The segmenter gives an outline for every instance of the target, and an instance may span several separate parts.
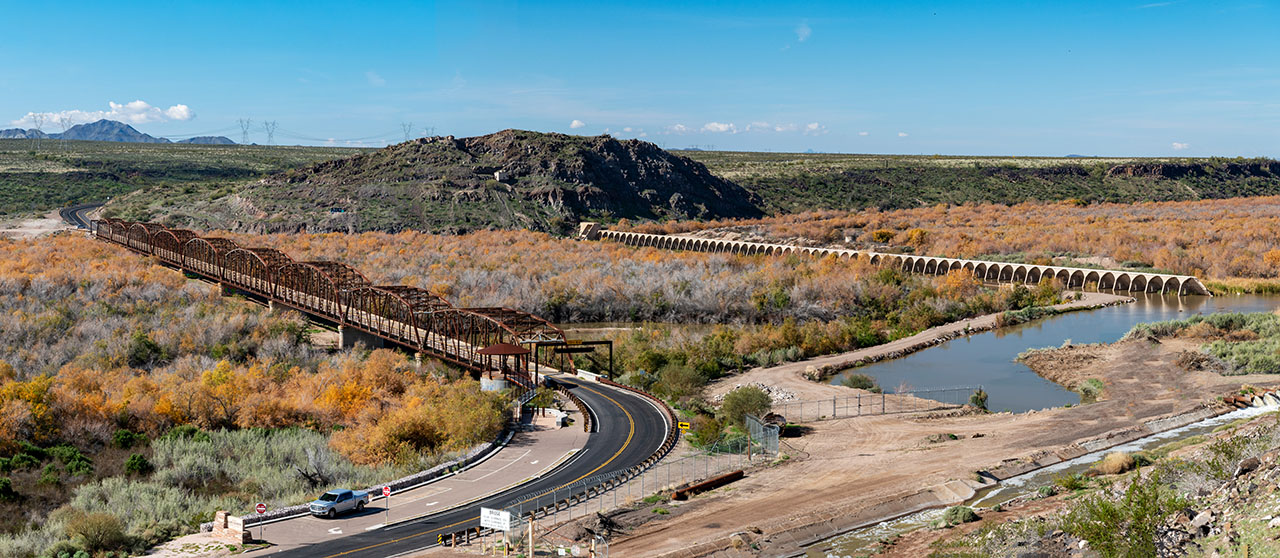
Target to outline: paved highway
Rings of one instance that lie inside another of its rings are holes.
[[[669,428],[665,413],[642,396],[596,383],[557,377],[557,381],[574,385],[571,391],[584,401],[594,415],[597,431],[591,434],[580,457],[540,479],[469,505],[387,528],[324,541],[287,550],[254,552],[252,556],[339,558],[379,558],[402,554],[436,545],[438,537],[478,526],[480,507],[505,508],[519,501],[521,497],[547,489],[563,487],[588,477],[628,468],[648,458],[662,445]],[[549,494],[525,503],[526,509],[551,503],[553,497]],[[561,490],[558,497],[563,500],[567,491]]]
[[[72,206],[59,210],[60,217],[67,223],[72,226],[89,229],[91,220],[88,216],[89,213],[103,206],[103,203],[86,203]]]

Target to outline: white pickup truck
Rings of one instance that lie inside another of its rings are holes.
[[[349,511],[361,512],[371,499],[367,492],[342,489],[327,492],[309,504],[309,510],[312,515],[333,519],[339,514]]]

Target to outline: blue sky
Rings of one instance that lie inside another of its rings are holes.
[[[402,123],[413,123],[414,132],[470,136],[511,128],[646,139],[669,148],[700,146],[739,150],[1002,155],[1280,156],[1280,6],[1257,1],[1083,2],[757,2],[453,2],[3,2],[6,23],[0,49],[0,127],[30,126],[29,112],[50,113],[42,129],[56,132],[58,115],[81,120],[104,116],[128,121],[147,134],[177,136],[213,133],[241,140],[237,118],[253,119],[250,141],[266,143],[260,121],[277,121],[276,143],[381,145],[403,139]]]

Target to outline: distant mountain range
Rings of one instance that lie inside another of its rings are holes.
[[[195,137],[175,142],[163,137],[156,137],[140,132],[131,126],[121,122],[103,119],[92,123],[76,125],[70,128],[64,133],[46,133],[33,129],[16,128],[0,130],[0,139],[36,139],[34,138],[137,143],[179,143],[225,145],[235,145],[234,141],[222,136],[207,136]]]

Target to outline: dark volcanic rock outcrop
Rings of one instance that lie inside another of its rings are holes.
[[[391,230],[412,229],[456,231],[514,227],[566,232],[577,220],[609,216],[632,219],[761,217],[758,198],[740,186],[711,174],[703,164],[665,151],[646,141],[509,130],[493,134],[468,138],[441,137],[423,138],[344,159],[329,161],[271,176],[243,193],[252,208],[269,223],[259,230]]]

